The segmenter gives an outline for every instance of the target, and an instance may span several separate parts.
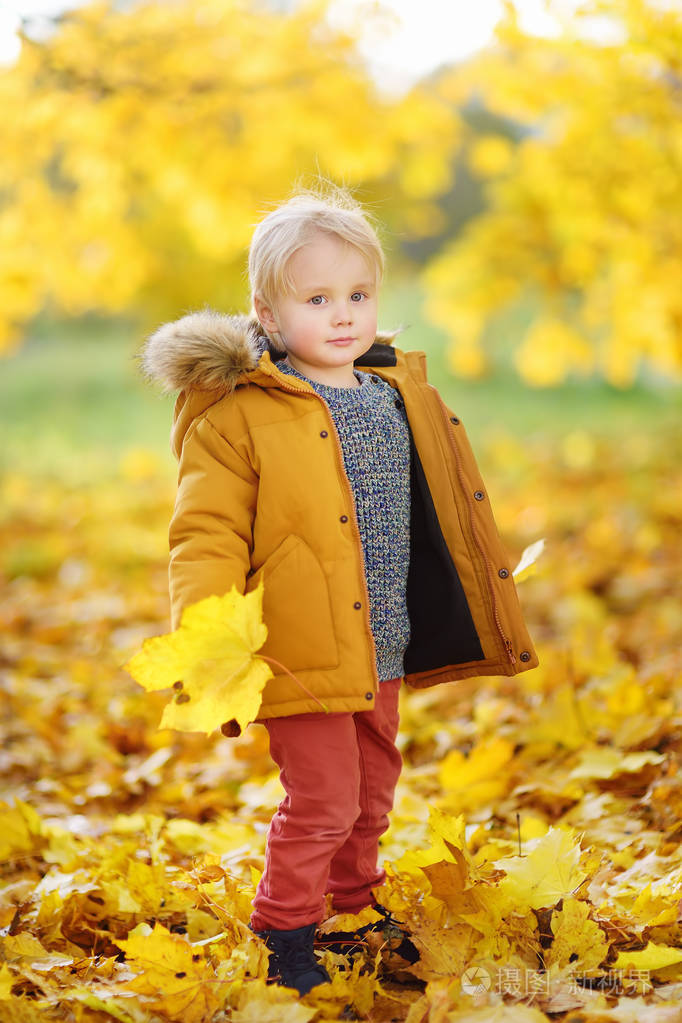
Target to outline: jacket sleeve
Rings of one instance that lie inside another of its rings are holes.
[[[178,628],[184,607],[211,595],[223,595],[235,585],[239,593],[244,593],[246,577],[250,567],[254,519],[258,487],[258,477],[251,465],[215,428],[205,416],[195,422],[185,438],[180,459],[177,497],[169,529],[170,557],[169,574],[172,629]]]

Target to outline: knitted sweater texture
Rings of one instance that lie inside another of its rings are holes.
[[[376,663],[379,680],[383,681],[404,675],[403,659],[410,637],[410,627],[406,601],[406,590],[410,550],[410,433],[403,403],[398,391],[378,376],[354,369],[360,387],[335,387],[314,381],[295,370],[288,362],[282,360],[277,363],[279,369],[308,382],[328,406],[340,440],[346,472],[352,488],[364,559],[364,565],[370,604],[370,623],[376,649]]]

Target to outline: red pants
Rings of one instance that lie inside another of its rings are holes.
[[[332,893],[334,909],[339,912],[356,912],[372,903],[371,889],[384,881],[385,873],[377,864],[379,837],[385,832],[403,759],[394,744],[398,728],[398,696],[402,678],[381,682],[373,710],[353,713],[311,713],[263,720],[269,732],[271,756],[280,768],[280,778],[286,793],[269,826],[264,871],[254,899],[251,923],[253,930],[298,928],[322,920],[325,893]]]

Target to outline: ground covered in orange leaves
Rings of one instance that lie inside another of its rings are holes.
[[[121,668],[146,637],[167,631],[166,530],[174,482],[155,456],[133,451],[113,466],[64,480],[7,472],[0,497],[1,647],[0,856],[0,1022],[65,1021],[292,1023],[346,1019],[416,1023],[530,1023],[550,1019],[586,1023],[612,1020],[655,1023],[679,1020],[682,997],[682,606],[682,472],[678,439],[629,436],[610,444],[579,430],[556,443],[538,441],[526,449],[513,439],[496,438],[481,455],[500,530],[514,556],[541,536],[547,543],[536,572],[518,585],[542,664],[517,678],[484,680],[403,694],[401,740],[405,766],[383,851],[390,876],[378,898],[410,929],[421,958],[399,973],[385,952],[345,969],[328,953],[333,982],[305,996],[265,985],[266,952],[247,929],[252,893],[262,867],[266,825],[281,793],[261,726],[252,726],[237,740],[157,730],[167,693],[145,694]]]

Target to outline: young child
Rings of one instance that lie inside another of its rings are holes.
[[[282,671],[267,683],[258,720],[265,725],[286,794],[269,826],[264,872],[254,899],[251,927],[271,948],[270,973],[302,993],[330,978],[313,954],[315,934],[329,892],[335,912],[357,912],[374,903],[372,892],[386,876],[377,862],[379,837],[385,832],[402,761],[395,744],[401,680],[416,688],[482,675],[513,675],[538,663],[522,618],[508,560],[497,533],[486,491],[459,420],[427,381],[424,352],[396,349],[393,334],[377,334],[377,304],[383,269],[382,247],[367,217],[347,193],[339,191],[328,197],[302,192],[266,216],[255,230],[248,259],[255,317],[198,312],[161,327],[146,341],[144,369],[168,390],[178,390],[171,446],[179,460],[179,490],[170,528],[170,580],[173,628],[187,605],[213,594],[250,591],[264,579],[263,617],[269,633],[262,651],[296,674],[306,691]],[[402,950],[407,959],[417,955],[407,937]]]

